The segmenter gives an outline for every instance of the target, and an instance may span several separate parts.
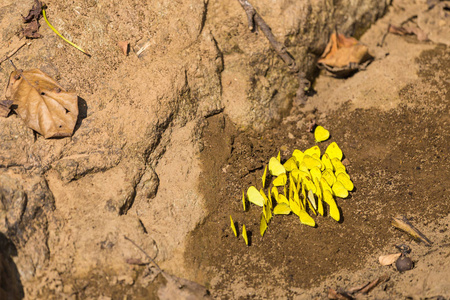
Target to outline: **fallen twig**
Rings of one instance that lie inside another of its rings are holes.
[[[375,280],[366,285],[364,288],[359,291],[359,293],[365,294],[369,293],[372,289],[381,283],[388,281],[390,277],[386,274],[384,274]]]
[[[150,261],[154,264],[158,271],[159,272],[163,273],[163,271],[150,255],[138,245],[132,240],[126,236],[124,236],[125,239],[129,241],[143,253]]]
[[[348,300],[355,299],[354,296],[360,294],[366,294],[368,293],[374,288],[378,285],[389,280],[390,279],[389,275],[385,274],[374,280],[366,284],[351,288],[345,291],[337,291],[331,288],[329,288],[328,295],[328,299],[341,300]]]
[[[8,54],[0,61],[0,64],[9,59],[18,51],[23,47],[26,45],[30,45],[31,43],[21,42],[23,43],[19,45],[19,46],[14,49]]]
[[[277,53],[283,60],[288,66],[291,71],[295,73],[299,71],[298,67],[295,61],[291,55],[290,55],[285,46],[277,41],[270,28],[256,11],[252,5],[246,0],[238,0],[245,12],[246,12],[249,24],[249,28],[251,31],[255,30],[257,25],[261,29],[266,37],[269,41],[272,46]]]
[[[304,94],[309,88],[310,83],[303,72],[300,72],[300,69],[296,63],[294,59],[283,44],[277,41],[270,28],[264,20],[256,11],[252,5],[250,4],[248,0],[238,0],[245,12],[247,16],[249,30],[254,31],[258,27],[260,28],[268,40],[275,51],[280,57],[287,65],[290,71],[298,75],[299,87],[297,91],[297,99],[300,101]]]

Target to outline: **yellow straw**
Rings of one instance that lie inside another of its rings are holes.
[[[49,22],[46,16],[46,14],[45,9],[42,9],[43,15],[44,18],[49,27],[60,37],[65,41],[74,47],[88,56],[91,57],[91,55],[85,51],[80,47],[68,40],[59,33]]]

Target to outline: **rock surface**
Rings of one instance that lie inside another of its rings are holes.
[[[169,271],[183,277],[182,258],[186,236],[204,218],[203,197],[196,189],[201,168],[198,155],[202,150],[201,137],[206,118],[223,111],[240,126],[261,129],[267,124],[279,120],[292,106],[298,82],[273,51],[265,38],[248,30],[244,12],[237,1],[146,1],[128,0],[119,2],[82,0],[78,2],[49,1],[47,12],[50,21],[63,35],[89,51],[92,57],[87,57],[62,41],[43,22],[40,31],[45,38],[31,41],[12,57],[16,66],[23,69],[39,68],[53,77],[69,90],[75,90],[79,97],[80,117],[72,138],[47,140],[29,130],[15,114],[0,120],[0,172],[1,214],[0,229],[18,248],[16,263],[27,298],[45,298],[49,295],[72,296],[93,293],[98,286],[114,286],[112,278],[118,274],[132,279],[137,277],[137,270],[125,262],[129,259],[145,259],[144,255],[124,239],[124,234],[135,240]],[[254,1],[255,7],[308,76],[313,79],[315,58],[321,53],[335,25],[342,33],[359,35],[387,9],[386,1],[340,1],[335,5],[326,2],[271,1]],[[5,0],[0,6],[0,19],[1,57],[17,48],[21,42],[22,15],[26,15],[34,2]],[[4,87],[13,68],[4,61],[1,65],[0,85]],[[123,56],[116,45],[118,41],[130,41],[133,51],[128,57]]]

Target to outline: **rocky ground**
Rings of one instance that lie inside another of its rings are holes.
[[[238,1],[56,1],[46,2],[49,20],[62,34],[89,51],[91,58],[66,44],[41,21],[41,39],[26,40],[21,36],[22,20],[34,1],[3,1],[0,5],[0,59],[25,43],[11,58],[19,69],[39,68],[79,95],[80,116],[72,138],[46,139],[27,128],[16,114],[0,119],[0,289],[0,298],[24,299],[171,299],[204,296],[204,285],[214,298],[245,299],[279,298],[300,299],[327,299],[328,288],[347,290],[387,274],[390,278],[359,299],[450,299],[450,239],[449,88],[450,50],[448,1],[423,1],[401,0],[391,2],[370,1],[331,3],[252,1],[279,40],[285,44],[313,85],[304,104],[295,100],[298,83],[261,34],[249,32],[246,17]],[[317,217],[317,229],[304,226],[293,216],[275,217],[263,239],[259,235],[259,210],[242,211],[241,192],[258,181],[268,160],[280,151],[284,160],[295,150],[315,146],[314,137],[305,130],[311,119],[331,131],[331,139],[318,145],[323,150],[332,141],[339,143],[349,163],[348,171],[356,186],[349,199],[337,199],[344,218],[338,223],[328,217]],[[376,59],[364,70],[346,79],[338,79],[317,71],[315,64],[336,25],[341,32],[360,38]],[[395,252],[398,244],[410,245],[415,268],[402,274],[377,262],[380,255]],[[434,243],[430,247],[416,242],[390,225],[391,216],[404,215]],[[391,34],[379,45],[389,25],[411,20],[404,24],[418,26],[428,35],[429,41],[419,41],[415,35],[401,36]],[[250,247],[232,235],[228,224],[230,214],[252,232]],[[12,68],[6,60],[0,64],[0,86],[6,86]],[[117,46],[117,41],[130,41],[130,54],[125,57]],[[165,273],[158,275],[157,269],[136,244],[156,260]]]

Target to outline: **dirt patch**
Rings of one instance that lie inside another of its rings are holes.
[[[319,286],[322,281],[331,276],[339,276],[365,269],[368,261],[372,261],[372,272],[363,275],[370,278],[384,269],[373,263],[381,249],[392,252],[394,243],[409,243],[417,253],[425,253],[422,245],[418,245],[390,226],[390,218],[398,214],[407,215],[436,242],[434,251],[442,251],[442,259],[448,259],[448,229],[450,173],[448,141],[450,137],[449,114],[449,79],[450,54],[446,46],[438,46],[431,50],[424,51],[416,61],[419,68],[417,80],[399,89],[398,94],[400,106],[389,110],[355,108],[351,101],[326,115],[315,110],[315,118],[332,133],[331,140],[318,145],[323,151],[331,141],[336,141],[351,164],[348,169],[356,188],[349,199],[338,199],[338,205],[343,211],[343,220],[338,224],[330,218],[317,217],[318,228],[303,227],[296,216],[276,216],[262,239],[259,233],[259,210],[254,205],[249,212],[243,212],[241,200],[242,190],[259,183],[266,163],[281,150],[282,160],[289,157],[294,149],[304,150],[314,145],[314,136],[305,132],[304,120],[312,111],[299,111],[277,126],[262,133],[239,131],[222,115],[209,118],[204,137],[206,149],[202,152],[203,170],[203,182],[200,187],[205,195],[208,216],[192,234],[186,254],[186,264],[194,269],[193,277],[210,287],[215,297],[291,297],[302,294],[304,290]],[[245,224],[251,233],[251,247],[246,247],[242,239],[234,238],[229,225],[230,213],[240,225]],[[385,289],[389,292],[404,296],[409,295],[407,289],[400,287],[404,280],[400,279]],[[422,281],[429,276],[429,272],[417,273],[415,280]],[[439,290],[423,296],[436,296],[449,291]],[[339,280],[327,284],[342,284]],[[312,291],[304,295],[314,296]]]

